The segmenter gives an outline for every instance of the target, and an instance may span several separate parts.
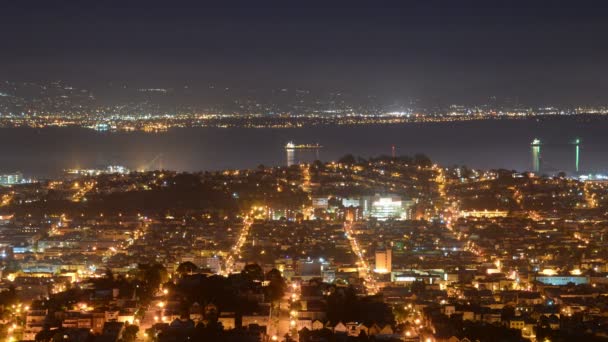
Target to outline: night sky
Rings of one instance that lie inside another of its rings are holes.
[[[568,3],[556,1],[401,1],[397,2],[371,1],[330,2],[286,1],[213,2],[230,6],[214,7],[202,1],[186,3],[177,1],[115,2],[98,1],[96,5],[73,1],[3,1],[0,5],[0,29],[2,33],[0,60],[0,73],[2,79],[35,81],[61,79],[86,85],[111,81],[123,81],[149,86],[216,84],[253,87],[292,87],[326,89],[345,89],[353,92],[381,94],[387,96],[482,102],[490,96],[516,97],[523,102],[542,104],[604,103],[608,88],[608,2],[572,1]]]

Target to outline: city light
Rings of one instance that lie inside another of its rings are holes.
[[[541,5],[524,2],[466,4],[356,3],[348,5],[285,2],[278,6],[221,6],[142,3],[114,6],[102,1],[70,7],[15,3],[0,9],[0,24],[4,27],[0,87],[0,339],[7,341],[364,341],[594,341],[608,338],[608,59],[608,5],[597,2]]]

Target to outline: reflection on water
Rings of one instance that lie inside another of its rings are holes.
[[[294,164],[309,163],[321,159],[319,149],[313,149],[315,150],[307,149],[286,149],[286,161],[287,161],[286,165],[289,166],[296,165]]]
[[[294,165],[295,163],[295,150],[291,149],[286,149],[287,159],[287,165],[288,167]]]

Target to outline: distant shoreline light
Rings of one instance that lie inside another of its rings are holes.
[[[458,115],[447,114],[443,115],[410,114],[404,113],[376,115],[357,114],[323,116],[311,115],[279,116],[199,114],[194,115],[182,114],[171,115],[167,114],[157,115],[131,116],[112,116],[106,117],[94,115],[90,116],[43,115],[38,113],[21,115],[4,115],[0,113],[0,128],[13,128],[26,127],[35,128],[58,127],[77,127],[86,128],[101,132],[139,132],[156,133],[163,132],[175,128],[270,128],[274,129],[287,128],[297,128],[323,126],[397,125],[402,124],[459,122],[493,120],[505,120],[550,119],[566,117],[597,118],[608,117],[608,112],[557,114],[537,114],[503,113],[495,115],[482,114]]]

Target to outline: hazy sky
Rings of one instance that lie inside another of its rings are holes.
[[[605,103],[608,86],[608,2],[572,1],[568,3],[557,1],[357,1],[339,2],[283,1],[213,2],[227,7],[212,7],[203,2],[167,1],[96,1],[97,5],[86,5],[84,1],[5,1],[0,4],[0,29],[2,33],[0,60],[0,74],[2,78],[18,80],[62,79],[88,84],[105,81],[126,81],[158,86],[169,84],[242,84],[248,86],[341,89],[394,96],[454,99],[465,101],[481,101],[489,96],[518,97],[521,101],[569,103],[594,102]]]

